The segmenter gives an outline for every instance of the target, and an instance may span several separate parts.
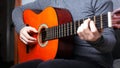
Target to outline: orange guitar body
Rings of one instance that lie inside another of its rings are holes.
[[[48,28],[55,26],[59,26],[57,25],[67,22],[72,21],[72,17],[69,14],[67,10],[56,9],[52,7],[47,7],[47,8],[40,12],[41,13],[36,13],[33,11],[29,9],[25,10],[23,14],[23,18],[25,23],[26,24],[35,28],[36,28],[38,31],[40,26],[44,24],[47,25]],[[34,46],[33,44],[31,48],[30,46],[27,54],[26,50],[27,51],[26,45],[18,39],[18,60],[20,63],[25,62],[30,60],[39,59],[40,59],[44,61],[48,60],[55,59],[58,51],[59,50],[60,40],[58,39],[50,40],[46,43],[44,47],[39,46],[42,44],[36,43]],[[39,43],[39,32],[37,36],[36,34],[35,36],[38,40]],[[69,18],[65,20],[62,20],[66,18]],[[64,16],[69,16],[67,17]],[[64,10],[64,14],[63,12]],[[62,42],[62,39],[61,40]]]

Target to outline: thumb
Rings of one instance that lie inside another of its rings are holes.
[[[96,32],[97,30],[97,29],[93,21],[90,21],[90,28],[91,32]]]
[[[31,27],[29,27],[29,31],[32,32],[37,33],[39,32],[35,29],[37,28]]]

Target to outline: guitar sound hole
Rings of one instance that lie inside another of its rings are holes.
[[[46,32],[45,28],[42,28],[41,31],[42,42],[43,44],[46,40],[45,41],[46,36]]]

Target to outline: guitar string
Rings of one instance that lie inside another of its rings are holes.
[[[61,37],[69,36],[70,35],[76,34],[76,32],[75,33],[73,29],[71,29],[73,27],[77,28],[79,24],[79,22],[81,24],[81,22],[80,22],[81,20],[80,21],[77,21],[77,24],[75,22],[73,23],[72,21],[71,23],[64,24],[64,27],[63,24],[58,26],[58,29],[54,29],[54,28],[56,28],[57,26],[56,27],[53,27],[48,29],[48,32],[45,33],[50,33],[50,35],[49,34],[47,34],[47,38],[49,40],[49,39],[54,39],[54,38],[61,38]],[[103,16],[103,19],[102,19],[104,22],[107,22],[106,18],[107,18],[107,15],[102,15]],[[102,17],[96,16],[96,22],[99,22],[101,20],[100,18]],[[99,26],[99,23],[96,23],[97,27],[101,27],[101,26]],[[104,25],[105,23],[103,23],[103,28],[105,28],[106,27],[106,25]],[[63,26],[62,28],[62,32],[61,32],[61,26]],[[52,30],[54,29],[55,31]],[[75,25],[77,26],[75,27]],[[71,30],[73,30],[72,32]],[[71,33],[71,34],[68,34]],[[66,28],[66,27],[68,27]],[[63,30],[65,30],[63,31]],[[61,33],[63,33],[61,34]],[[83,20],[82,20],[83,21]],[[58,31],[58,32],[57,32]],[[67,33],[66,32],[67,32]],[[51,37],[50,37],[51,36]],[[58,37],[57,37],[58,36]]]

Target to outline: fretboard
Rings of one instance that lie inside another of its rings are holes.
[[[43,30],[42,31],[42,40],[45,41],[54,39],[66,37],[76,35],[77,34],[77,30],[80,25],[82,24],[85,19],[88,19],[86,18],[84,19],[83,19],[73,22],[68,22],[64,24],[60,24],[60,25],[49,28],[47,28]],[[108,23],[112,20],[110,20],[110,15],[111,17],[110,13],[106,14],[103,14],[102,16],[102,14],[97,16],[91,17],[89,18],[94,21],[96,26],[98,30],[100,30],[104,28],[111,27],[111,24]]]

